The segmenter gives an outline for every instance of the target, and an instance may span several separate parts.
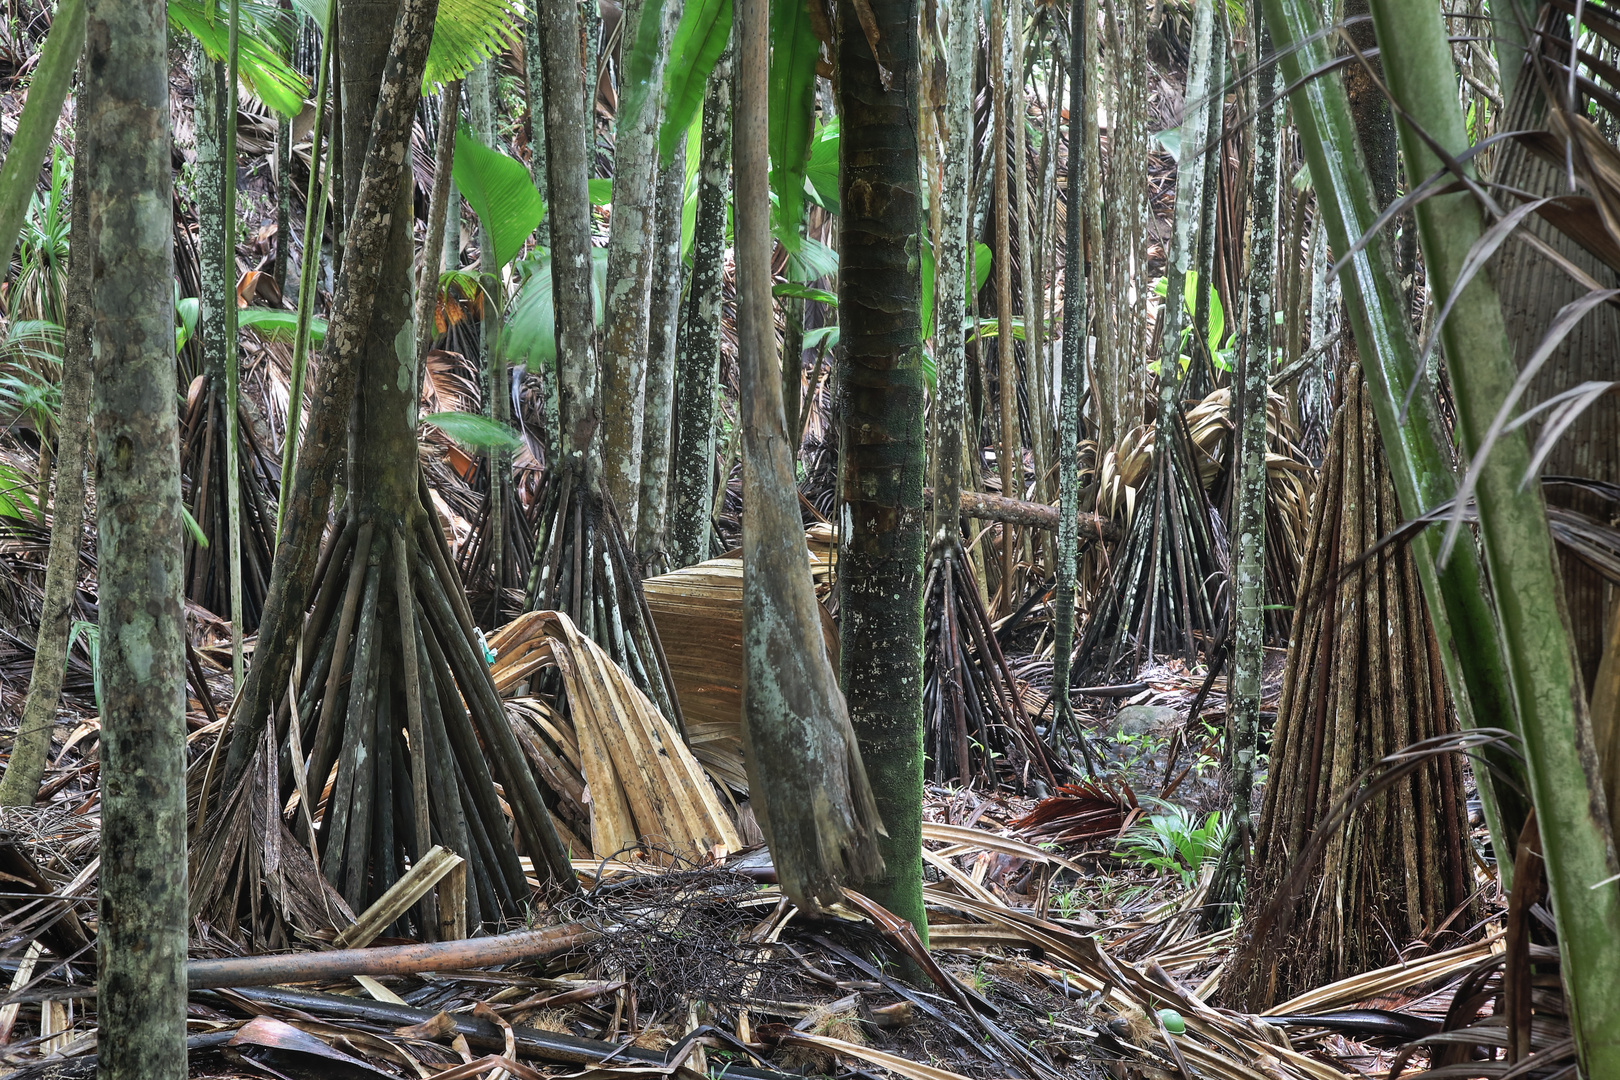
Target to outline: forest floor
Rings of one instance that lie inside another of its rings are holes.
[[[1400,1038],[1365,1041],[1325,1023],[1275,1025],[1213,1007],[1238,932],[1203,933],[1199,917],[1218,848],[1214,812],[1229,804],[1218,761],[1225,681],[1216,678],[1190,721],[1206,672],[1174,663],[1146,668],[1126,696],[1086,698],[1081,715],[1097,754],[1098,779],[1042,798],[931,785],[924,808],[931,952],[924,952],[912,929],[852,902],[815,921],[801,915],[773,887],[765,851],[740,852],[715,865],[606,860],[581,875],[587,888],[577,900],[531,912],[530,925],[583,924],[598,935],[586,945],[544,960],[489,969],[353,978],[290,987],[194,990],[188,1024],[192,1076],[335,1076],[734,1075],[753,1080],[781,1073],[939,1080],[1003,1077],[1334,1077],[1383,1073]],[[0,1007],[0,1069],[19,1077],[93,1076],[98,804],[95,703],[86,685],[64,711],[39,807],[4,811],[0,838],[0,970],[12,995]],[[1490,952],[1486,943],[1443,963],[1332,988],[1278,1012],[1324,1014],[1371,1006],[1424,1022],[1443,1018],[1463,970]],[[193,643],[213,700],[191,700],[192,758],[207,754],[229,691],[228,629],[205,615],[193,620]],[[15,723],[22,699],[9,669],[0,699],[0,736]],[[224,936],[196,927],[193,960],[234,951]],[[1281,653],[1269,661],[1264,707],[1274,709]],[[908,956],[932,957],[919,980],[902,982]],[[330,932],[299,943],[299,949],[329,949]]]

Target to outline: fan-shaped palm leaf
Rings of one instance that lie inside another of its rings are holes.
[[[434,31],[424,75],[424,85],[430,86],[462,78],[478,64],[511,46],[519,37],[518,24],[526,15],[519,0],[440,0]]]
[[[519,161],[488,147],[463,124],[457,131],[453,173],[457,187],[466,198],[491,238],[496,266],[503,267],[518,254],[543,217],[545,206],[527,168]]]

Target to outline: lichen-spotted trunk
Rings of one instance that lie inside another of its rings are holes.
[[[920,812],[922,789],[922,600],[925,535],[922,492],[924,465],[924,390],[919,303],[923,217],[918,178],[918,51],[915,0],[874,0],[869,6],[881,55],[876,56],[852,0],[843,0],[839,14],[838,67],[839,111],[844,123],[840,147],[840,341],[844,351],[842,423],[841,677],[852,719],[887,833],[882,851],[887,873],[869,889],[875,898],[927,934],[921,895]]]

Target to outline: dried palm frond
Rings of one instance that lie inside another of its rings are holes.
[[[727,556],[646,580],[643,584],[647,603],[663,643],[684,718],[687,743],[711,773],[741,794],[749,790],[742,749],[742,625],[743,569],[741,557]],[[811,568],[820,594],[830,589],[832,566],[831,539],[821,532],[807,536]],[[822,628],[831,663],[837,668],[838,634],[830,616],[823,614]]]
[[[559,671],[563,688],[557,713],[536,702],[508,713],[538,773],[552,782],[561,797],[574,800],[574,816],[587,818],[592,853],[603,859],[640,847],[654,862],[701,859],[718,852],[737,850],[743,845],[708,776],[673,726],[596,643],[582,636],[567,616],[558,612],[528,612],[497,632],[489,642],[498,655],[491,673],[499,690],[508,691],[548,668]]]

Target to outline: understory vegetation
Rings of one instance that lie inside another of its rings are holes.
[[[1594,0],[16,0],[0,36],[0,1075],[23,1078],[699,1076],[1069,1080],[1620,1077],[1620,4]]]

